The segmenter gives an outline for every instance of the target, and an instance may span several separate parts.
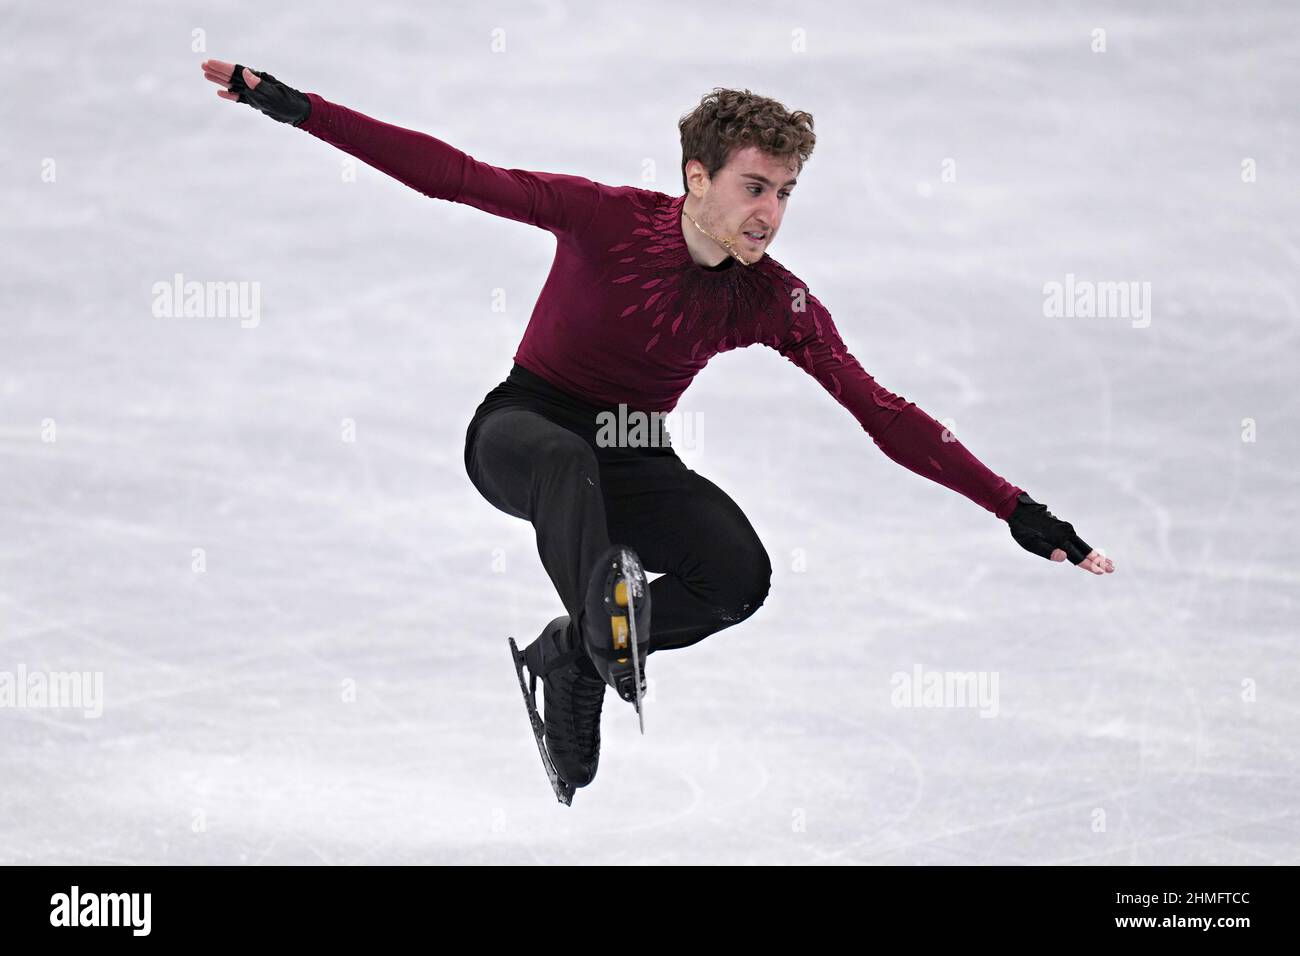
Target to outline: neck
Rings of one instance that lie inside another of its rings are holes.
[[[685,241],[692,259],[698,264],[710,267],[716,266],[730,256],[735,258],[743,265],[748,266],[753,264],[741,256],[731,246],[699,220],[701,201],[692,194],[688,194],[684,203],[681,225]]]

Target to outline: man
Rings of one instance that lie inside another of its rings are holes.
[[[336,146],[430,197],[461,203],[549,230],[558,238],[556,258],[505,380],[486,395],[467,428],[464,463],[472,483],[496,508],[533,523],[540,557],[566,608],[515,661],[544,683],[545,724],[538,743],[561,801],[592,780],[598,767],[600,715],[607,683],[632,700],[629,673],[643,653],[685,647],[749,617],[766,600],[771,576],[770,558],[743,512],[723,490],[688,467],[663,443],[611,442],[600,426],[604,412],[667,413],[712,355],[757,343],[771,347],[809,374],[850,411],[884,453],[908,469],[960,493],[1004,520],[1025,550],[1099,574],[1114,572],[1113,561],[1088,547],[1067,523],[986,467],[919,407],[879,385],[846,349],[827,310],[798,278],[767,254],[815,140],[812,117],[746,91],[715,89],[680,123],[684,196],[597,183],[582,177],[493,167],[425,134],[386,124],[237,65],[210,59],[202,67],[222,98],[247,104]],[[647,586],[643,569],[663,574]],[[633,624],[637,647],[626,638]]]

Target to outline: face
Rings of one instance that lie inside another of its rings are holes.
[[[751,146],[734,152],[727,163],[710,181],[699,163],[700,183],[708,187],[700,201],[700,214],[696,217],[704,227],[714,234],[735,243],[736,250],[749,261],[759,258],[771,243],[780,226],[788,200],[795,183],[797,158],[783,162]],[[692,178],[692,164],[688,163],[688,180]]]

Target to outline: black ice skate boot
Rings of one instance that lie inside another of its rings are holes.
[[[625,546],[614,545],[601,555],[593,569],[586,598],[582,627],[587,648],[597,672],[625,701],[633,702],[641,719],[641,700],[646,688],[645,666],[649,645],[651,600],[646,576],[635,551]]]
[[[528,668],[531,686],[524,691],[544,765],[561,780],[551,779],[558,798],[567,805],[571,800],[573,789],[588,785],[596,775],[599,758],[601,712],[606,687],[577,638],[577,629],[566,614],[550,622],[539,637],[521,653],[512,645],[523,689],[522,665]],[[541,721],[537,718],[535,691],[539,677],[544,685],[544,709]]]

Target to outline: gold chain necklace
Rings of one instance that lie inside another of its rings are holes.
[[[752,264],[741,256],[736,252],[732,243],[728,240],[715,236],[707,230],[702,227],[690,214],[686,212],[683,205],[683,213],[695,226],[698,230],[711,239],[724,247],[728,253],[742,264],[748,266]]]

